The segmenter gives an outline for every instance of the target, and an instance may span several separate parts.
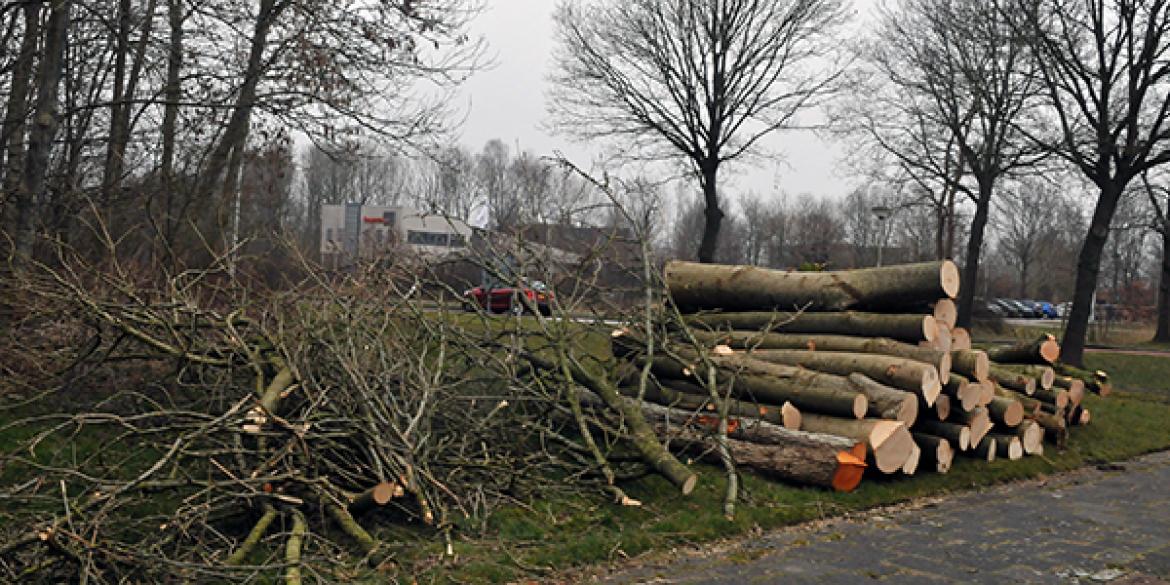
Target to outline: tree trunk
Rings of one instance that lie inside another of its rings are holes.
[[[879,471],[887,474],[899,472],[910,456],[914,445],[913,440],[904,423],[895,421],[868,419],[861,420],[845,419],[828,416],[811,414],[804,417],[803,428],[807,431],[845,437],[865,442],[869,456],[873,458]]]
[[[1008,364],[1023,364],[1046,365],[1055,363],[1061,355],[1061,349],[1053,336],[1045,334],[1034,341],[1021,343],[1012,346],[996,347],[987,350],[988,357],[993,361]]]
[[[26,139],[26,124],[29,117],[29,97],[32,92],[33,72],[40,34],[41,2],[31,1],[23,6],[24,31],[19,53],[11,66],[11,77],[3,127],[3,143],[6,149],[6,164],[3,182],[3,195],[6,200],[14,197],[19,188],[24,166]],[[6,228],[14,229],[16,219],[6,205],[4,209]]]
[[[1006,371],[1010,371],[1023,376],[1034,378],[1037,384],[1039,389],[1051,389],[1054,385],[1057,377],[1054,369],[1050,366],[1034,365],[1012,364],[997,363],[996,367],[1001,370]]]
[[[693,326],[701,325],[713,329],[729,329],[752,332],[848,335],[862,337],[883,337],[912,342],[934,339],[938,333],[934,318],[928,315],[903,315],[846,311],[821,313],[803,312],[779,312],[703,313],[685,316],[686,323]]]
[[[922,453],[920,463],[933,466],[934,470],[939,473],[947,473],[953,464],[954,452],[950,442],[945,438],[915,431],[912,435],[914,440],[919,446]]]
[[[665,282],[674,301],[682,310],[690,311],[708,308],[732,311],[773,310],[788,311],[802,309],[816,311],[837,311],[853,309],[886,310],[932,302],[942,298],[953,298],[959,290],[959,275],[957,267],[951,261],[919,263],[834,272],[788,272],[757,267],[699,264],[673,260],[665,266]]]
[[[996,435],[992,434],[985,438],[985,441],[990,440],[995,444],[997,458],[1005,458],[1011,461],[1019,460],[1024,456],[1025,452],[1020,437],[1013,435]]]
[[[986,352],[979,350],[958,350],[951,352],[952,360],[952,371],[977,381],[984,381],[988,379],[991,365],[990,360]]]
[[[977,388],[965,378],[956,374],[952,374],[944,385],[942,392],[952,399],[952,406],[957,402],[959,406],[964,410],[970,411],[980,405],[979,401],[981,390]]]
[[[701,180],[705,205],[704,214],[705,221],[703,234],[698,252],[699,263],[710,264],[715,262],[718,240],[721,224],[724,214],[720,208],[718,194],[718,162],[703,164]]]
[[[970,411],[964,411],[960,409],[952,411],[951,422],[962,424],[970,428],[971,433],[970,440],[971,444],[978,444],[988,433],[994,425],[992,422],[988,409],[984,407],[978,407]]]
[[[981,181],[979,187],[979,194],[976,204],[976,212],[972,221],[966,256],[966,263],[963,269],[962,281],[963,285],[959,293],[959,302],[957,322],[957,326],[970,329],[972,325],[972,315],[977,286],[981,252],[989,213],[991,193],[991,184],[987,181]]]
[[[872,418],[878,418],[896,420],[904,423],[908,426],[912,425],[917,418],[919,403],[918,397],[913,393],[900,390],[881,384],[859,373],[848,374],[848,379],[866,394],[869,401],[869,409],[867,415]]]
[[[1157,326],[1153,342],[1170,342],[1170,222],[1163,222],[1161,232],[1162,246],[1157,304]]]
[[[1066,421],[1063,417],[1045,412],[1040,412],[1029,417],[1043,427],[1045,439],[1054,443],[1059,450],[1063,450],[1067,447],[1068,433]]]
[[[1019,425],[1022,421],[1025,413],[1022,403],[1018,400],[1000,396],[994,396],[991,401],[987,406],[988,411],[992,421],[1004,427],[1013,428]]]
[[[151,36],[156,0],[149,0],[145,8],[140,40],[135,49],[130,71],[126,73],[126,63],[130,50],[129,38],[131,25],[130,18],[130,1],[119,0],[119,20],[116,47],[115,75],[109,138],[106,155],[102,193],[103,199],[107,202],[111,200],[121,184],[125,168],[125,155],[130,140],[132,104],[145,60],[145,52]]]
[[[1102,253],[1107,242],[1112,219],[1115,213],[1120,195],[1120,188],[1111,180],[1102,186],[1088,232],[1083,243],[1078,259],[1073,301],[1063,338],[1061,348],[1061,357],[1064,362],[1079,367],[1083,366],[1083,354],[1098,278]]]
[[[967,451],[971,446],[971,429],[965,425],[951,422],[943,422],[922,418],[914,425],[914,430],[928,434],[946,438],[957,446],[959,451]]]
[[[844,335],[791,333],[760,333],[753,331],[723,331],[719,332],[692,330],[691,334],[700,342],[727,345],[734,349],[800,349],[814,351],[869,353],[910,359],[934,365],[938,368],[940,377],[948,376],[952,366],[952,354],[900,342],[890,338],[874,337],[857,337]]]
[[[932,314],[936,321],[944,324],[948,327],[952,328],[956,327],[957,317],[957,306],[952,299],[941,299],[936,302],[932,308]]]
[[[748,353],[751,357],[773,363],[790,365],[842,376],[859,373],[879,382],[923,396],[928,406],[932,405],[941,390],[937,367],[930,364],[891,356],[840,352],[815,352],[795,350],[758,350]]]
[[[31,251],[35,231],[34,222],[36,198],[43,197],[53,139],[58,123],[58,91],[64,63],[63,59],[70,19],[71,0],[60,0],[53,4],[45,31],[45,42],[37,82],[37,96],[32,128],[29,134],[29,147],[20,186],[17,191],[15,206],[15,226],[14,243],[18,257],[27,256]]]
[[[996,383],[1004,387],[1030,396],[1035,392],[1037,384],[1035,378],[1014,372],[998,366],[992,366],[990,370],[990,379]]]
[[[643,400],[666,406],[694,411],[718,413],[718,405],[711,401],[709,392],[702,387],[683,380],[659,380],[648,383],[642,395]],[[788,403],[778,407],[739,400],[732,398],[726,398],[729,416],[755,418],[794,430],[800,429],[801,414],[797,408]],[[620,393],[630,397],[638,397],[639,387],[626,385],[619,388]]]
[[[1020,438],[1025,454],[1032,455],[1043,455],[1043,447],[1044,429],[1036,421],[1029,419],[1025,419],[1016,429],[1016,435]]]

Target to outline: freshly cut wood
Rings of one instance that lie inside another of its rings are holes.
[[[1025,419],[1016,429],[1016,435],[1020,438],[1025,454],[1032,455],[1038,455],[1043,454],[1043,448],[1044,430],[1035,420]]]
[[[902,422],[876,419],[853,420],[814,414],[806,414],[803,421],[804,429],[811,432],[842,436],[865,442],[868,449],[868,455],[872,457],[879,471],[888,474],[898,472],[909,458],[914,444],[906,425]]]
[[[915,431],[933,435],[945,438],[952,442],[961,451],[966,451],[972,446],[971,439],[971,431],[968,426],[951,422],[945,422],[926,419],[922,418],[915,424]]]
[[[986,406],[991,403],[996,395],[995,390],[996,386],[993,380],[988,380],[972,384],[977,387],[980,392],[979,403],[980,406]]]
[[[936,400],[934,406],[935,416],[940,420],[945,420],[949,417],[951,409],[951,402],[950,397],[944,394],[940,394]]]
[[[708,331],[695,329],[691,332],[699,342],[713,345],[724,344],[734,349],[747,350],[779,349],[878,354],[915,360],[935,365],[944,379],[949,374],[953,359],[951,354],[898,341],[894,339],[881,337],[862,337],[846,335],[793,333],[762,333],[758,331]]]
[[[1085,395],[1086,384],[1080,379],[1067,376],[1063,376],[1057,375],[1053,387],[1065,389],[1068,393],[1070,404],[1075,405],[1080,405]]]
[[[1032,397],[1045,403],[1053,405],[1059,410],[1066,409],[1070,403],[1068,391],[1058,388],[1053,390],[1037,389],[1032,395]]]
[[[947,473],[951,468],[954,457],[954,451],[950,442],[945,438],[934,435],[918,432],[911,433],[914,440],[919,446],[921,450],[921,458],[919,463],[932,466],[939,473]]]
[[[933,404],[941,389],[937,368],[931,364],[892,356],[847,352],[829,352],[790,350],[756,350],[747,355],[771,363],[803,367],[811,370],[844,376],[854,373],[860,373],[876,381],[921,395],[929,406]]]
[[[988,385],[993,389],[996,396],[1018,401],[1022,406],[1026,417],[1042,411],[1044,403],[1031,397],[1015,391],[1009,390],[992,382]]]
[[[953,341],[950,328],[943,324],[935,321],[936,327],[936,332],[932,339],[920,341],[918,346],[944,352],[951,352],[953,348]]]
[[[731,310],[790,310],[802,307],[814,311],[841,311],[853,309],[887,310],[892,308],[905,307],[941,298],[955,298],[959,289],[959,270],[952,261],[932,262],[843,271],[809,272],[790,272],[750,266],[735,266],[676,261],[668,262],[664,270],[664,280],[674,302],[682,311],[716,308]]]
[[[1029,364],[1052,364],[1056,362],[1060,353],[1060,346],[1052,335],[1046,334],[1033,341],[1014,345],[994,348],[987,350],[989,356],[993,361],[1002,363]]]
[[[869,403],[868,417],[897,420],[909,426],[917,419],[919,407],[919,397],[913,393],[891,387],[881,384],[862,374],[852,373],[846,377],[867,396]]]
[[[1006,388],[1020,392],[1030,396],[1035,392],[1037,385],[1035,378],[1014,372],[994,364],[990,369],[990,379]]]
[[[911,453],[907,460],[903,465],[901,469],[902,473],[909,475],[914,475],[918,468],[921,458],[922,452],[920,448],[916,443],[912,443],[912,448]]]
[[[1030,417],[1044,428],[1045,439],[1055,444],[1058,449],[1062,450],[1067,447],[1068,433],[1067,425],[1064,417],[1043,411],[1030,416]]]
[[[1049,389],[1053,387],[1056,377],[1055,371],[1051,366],[1037,365],[1011,364],[995,364],[1001,369],[1014,372],[1018,374],[1036,379],[1039,388]]]
[[[995,444],[997,454],[997,458],[1006,458],[1009,460],[1014,461],[1023,457],[1025,452],[1020,438],[1014,435],[1000,435],[992,434],[985,438],[985,441],[990,440]]]
[[[972,449],[970,453],[974,456],[978,458],[984,459],[989,462],[993,462],[996,458],[998,454],[997,446],[995,441],[992,437],[988,436],[979,441]]]
[[[1089,371],[1066,364],[1058,363],[1053,365],[1058,374],[1075,378],[1082,380],[1088,390],[1101,396],[1107,396],[1111,393],[1112,387],[1107,373],[1103,370]]]
[[[722,330],[750,331],[755,333],[814,334],[832,334],[852,336],[889,338],[912,342],[934,339],[938,331],[933,316],[916,314],[890,314],[847,311],[834,313],[796,312],[715,312],[686,315],[684,321],[695,328],[706,328],[713,331]]]
[[[977,381],[984,381],[988,379],[990,374],[991,361],[986,353],[980,350],[971,350],[957,350],[951,352],[952,360],[952,371],[956,373]]]
[[[359,494],[353,496],[348,506],[349,512],[353,515],[357,515],[369,510],[387,505],[395,498],[405,496],[405,490],[403,486],[394,482],[381,482]]]
[[[951,416],[952,421],[968,426],[971,431],[971,435],[970,440],[972,444],[978,444],[988,433],[994,425],[986,407],[978,407],[970,411],[966,411],[958,410],[952,411]]]
[[[982,391],[978,387],[974,387],[966,378],[955,374],[951,374],[943,388],[942,393],[950,397],[952,405],[958,404],[964,410],[969,411],[980,405],[979,401]]]
[[[1018,400],[1000,396],[995,396],[987,406],[988,411],[992,421],[997,424],[1007,427],[1017,427],[1022,421],[1025,413],[1022,403]]]
[[[953,327],[951,330],[952,345],[951,349],[954,351],[964,351],[972,349],[972,343],[970,333],[966,328],[958,327]]]
[[[857,456],[852,444],[861,445],[845,438],[789,431],[799,433],[803,437],[778,443],[761,444],[729,437],[726,439],[729,452],[738,465],[795,482],[825,487],[844,492],[853,491],[861,481],[866,465],[865,461]],[[706,458],[719,459],[714,436],[692,428],[655,423],[655,429],[661,436],[701,446]],[[850,448],[841,448],[841,441],[850,444]]]
[[[940,322],[953,329],[957,322],[958,312],[956,303],[950,299],[940,299],[933,305],[932,314],[936,321]]]
[[[868,398],[845,377],[802,368],[771,363],[740,354],[727,356],[713,355],[708,358],[715,366],[717,383],[730,386],[735,397],[744,400],[776,405],[790,402],[803,413],[811,412],[863,418],[868,409]],[[671,357],[655,356],[651,370],[658,376],[670,379],[696,381],[696,373],[690,365],[686,365]],[[689,358],[685,351],[679,350],[683,357]]]
[[[691,411],[718,412],[718,405],[710,400],[710,393],[701,386],[682,380],[651,380],[642,394],[644,400],[657,404]],[[728,416],[754,418],[795,430],[800,430],[801,414],[798,408],[786,401],[781,407],[728,398]],[[626,385],[618,389],[624,396],[637,397],[639,393],[639,387]]]

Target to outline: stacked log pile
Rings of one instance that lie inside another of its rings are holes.
[[[972,349],[969,332],[956,326],[955,298],[959,289],[959,271],[952,262],[943,261],[837,272],[788,272],[752,267],[670,262],[664,276],[678,318],[661,344],[651,344],[625,329],[613,332],[613,352],[639,374],[628,376],[621,392],[642,401],[644,414],[661,437],[693,446],[706,455],[717,452],[712,437],[725,414],[728,449],[736,462],[792,481],[848,491],[857,486],[866,467],[882,474],[912,474],[924,469],[946,474],[957,454],[986,460],[1019,458],[1043,453],[1045,441],[1063,449],[1071,426],[1090,422],[1082,401],[1087,391],[1108,395],[1108,376],[1059,364],[1059,346],[1051,336],[986,351]]]

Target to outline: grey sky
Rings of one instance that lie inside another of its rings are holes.
[[[475,73],[461,91],[459,99],[466,112],[461,141],[476,152],[491,138],[500,138],[511,147],[529,150],[539,155],[548,155],[559,150],[579,165],[587,166],[597,153],[564,137],[553,135],[541,126],[545,118],[545,81],[551,62],[554,0],[488,0],[488,5],[472,26],[472,31],[486,38],[495,67]],[[763,195],[778,192],[793,196],[808,193],[838,197],[848,190],[852,180],[840,171],[841,150],[808,131],[780,131],[768,139],[764,147],[778,155],[734,167],[725,193],[732,195],[751,190]]]

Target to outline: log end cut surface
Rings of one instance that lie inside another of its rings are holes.
[[[802,418],[801,412],[793,405],[789,402],[785,402],[781,409],[781,419],[784,427],[793,430],[800,430],[801,426]]]
[[[941,263],[940,270],[940,283],[943,291],[949,298],[953,299],[957,297],[960,289],[960,272],[956,264],[953,261],[947,260]]]
[[[838,467],[832,481],[832,488],[837,491],[844,492],[851,492],[858,486],[864,474],[864,470],[867,466],[864,460],[864,445],[859,443],[863,454],[859,458],[856,453],[846,452],[839,452],[837,456]]]

